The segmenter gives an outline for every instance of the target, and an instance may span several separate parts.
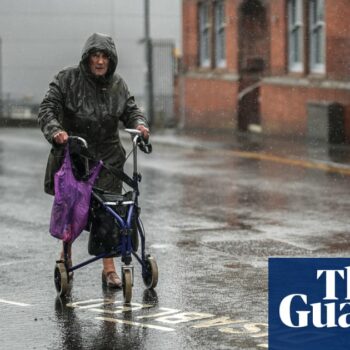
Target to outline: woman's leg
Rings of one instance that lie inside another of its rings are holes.
[[[72,244],[70,243],[61,242],[63,243],[62,248],[62,250],[60,254],[60,258],[61,260],[65,260],[65,249],[66,249],[67,255],[67,264],[68,268],[72,267]],[[73,278],[73,272],[70,272],[69,274],[70,278]],[[66,248],[65,247],[66,245]]]
[[[114,260],[113,258],[104,258],[103,261],[103,269],[106,274],[110,272],[114,272],[116,271],[115,267]]]
[[[121,288],[122,284],[122,283],[119,277],[116,272],[115,266],[113,258],[104,258],[103,261],[102,282],[105,286],[113,288]]]
[[[71,243],[67,243],[63,242],[62,249],[60,256],[60,259],[63,260],[64,260],[65,256],[64,255],[65,244],[66,245],[68,261],[72,262],[71,261],[72,253],[72,245]]]
[[[96,187],[107,190],[114,193],[118,194],[122,194],[122,181],[116,178],[111,172],[106,170],[107,169],[102,169],[98,178],[95,183]],[[121,280],[116,272],[116,270],[113,258],[104,258],[103,262],[102,281],[103,285],[113,288],[121,288],[122,284]],[[122,170],[122,166],[121,164],[120,170]]]

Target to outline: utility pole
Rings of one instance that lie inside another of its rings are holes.
[[[152,125],[154,115],[153,92],[153,68],[152,45],[152,40],[150,36],[150,0],[145,0],[144,5],[144,11],[145,33],[145,39],[144,37],[145,45],[146,61],[147,69],[145,89],[146,90],[147,110],[147,115],[150,126]]]
[[[115,10],[114,1],[116,0],[111,0],[110,5],[111,5],[110,9],[111,15],[111,21],[110,25],[111,29],[110,30],[110,34],[114,41],[115,39],[116,41],[115,32],[115,27],[114,22]]]
[[[3,99],[2,82],[2,39],[0,36],[0,117],[1,119],[4,115],[3,114]]]

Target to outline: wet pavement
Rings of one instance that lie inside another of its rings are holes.
[[[140,167],[144,177],[141,186],[142,218],[146,229],[148,251],[157,258],[159,269],[159,284],[154,292],[145,290],[139,266],[136,261],[132,305],[123,305],[122,293],[104,290],[101,285],[101,262],[96,262],[76,271],[71,294],[65,299],[57,299],[53,281],[53,269],[61,244],[47,233],[52,199],[42,192],[43,176],[49,147],[37,129],[0,129],[0,226],[1,230],[0,255],[0,328],[1,348],[8,349],[200,349],[223,349],[246,350],[267,348],[267,261],[270,256],[348,256],[350,252],[350,240],[348,230],[350,175],[348,147],[330,147],[323,145],[264,140],[257,136],[253,138],[227,138],[208,135],[177,136],[172,133],[153,135],[154,151],[150,156],[140,155]],[[79,262],[89,257],[87,252],[88,233],[84,232],[74,244],[73,255],[74,262]]]
[[[220,133],[216,131],[199,131],[183,132],[170,129],[158,133],[152,138],[159,144],[172,145],[177,147],[181,147],[206,150],[211,150],[230,151],[231,153],[244,158],[255,158],[258,154],[260,157],[268,155],[275,157],[277,161],[281,162],[284,157],[285,161],[290,161],[296,164],[299,160],[299,167],[303,161],[312,164],[323,164],[332,167],[349,169],[350,163],[350,146],[342,144],[329,144],[315,139],[274,137],[270,137],[263,134],[255,133],[248,134],[244,133],[239,134],[231,132]]]

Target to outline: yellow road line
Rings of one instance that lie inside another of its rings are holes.
[[[311,169],[315,169],[324,171],[329,172],[339,173],[340,174],[350,176],[350,167],[346,167],[338,166],[320,162],[303,160],[288,158],[277,156],[271,154],[250,152],[244,151],[227,151],[228,153],[237,157],[242,158],[260,160],[268,161],[292,166],[296,166]]]

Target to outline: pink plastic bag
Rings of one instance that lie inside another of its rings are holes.
[[[92,186],[98,175],[102,165],[101,160],[96,166],[91,169],[89,179],[85,181],[78,181],[73,174],[70,155],[67,145],[65,152],[65,157],[62,165],[58,172],[55,174],[54,181],[55,196],[51,214],[50,231],[51,235],[66,242],[73,242],[86,227],[88,220]]]

